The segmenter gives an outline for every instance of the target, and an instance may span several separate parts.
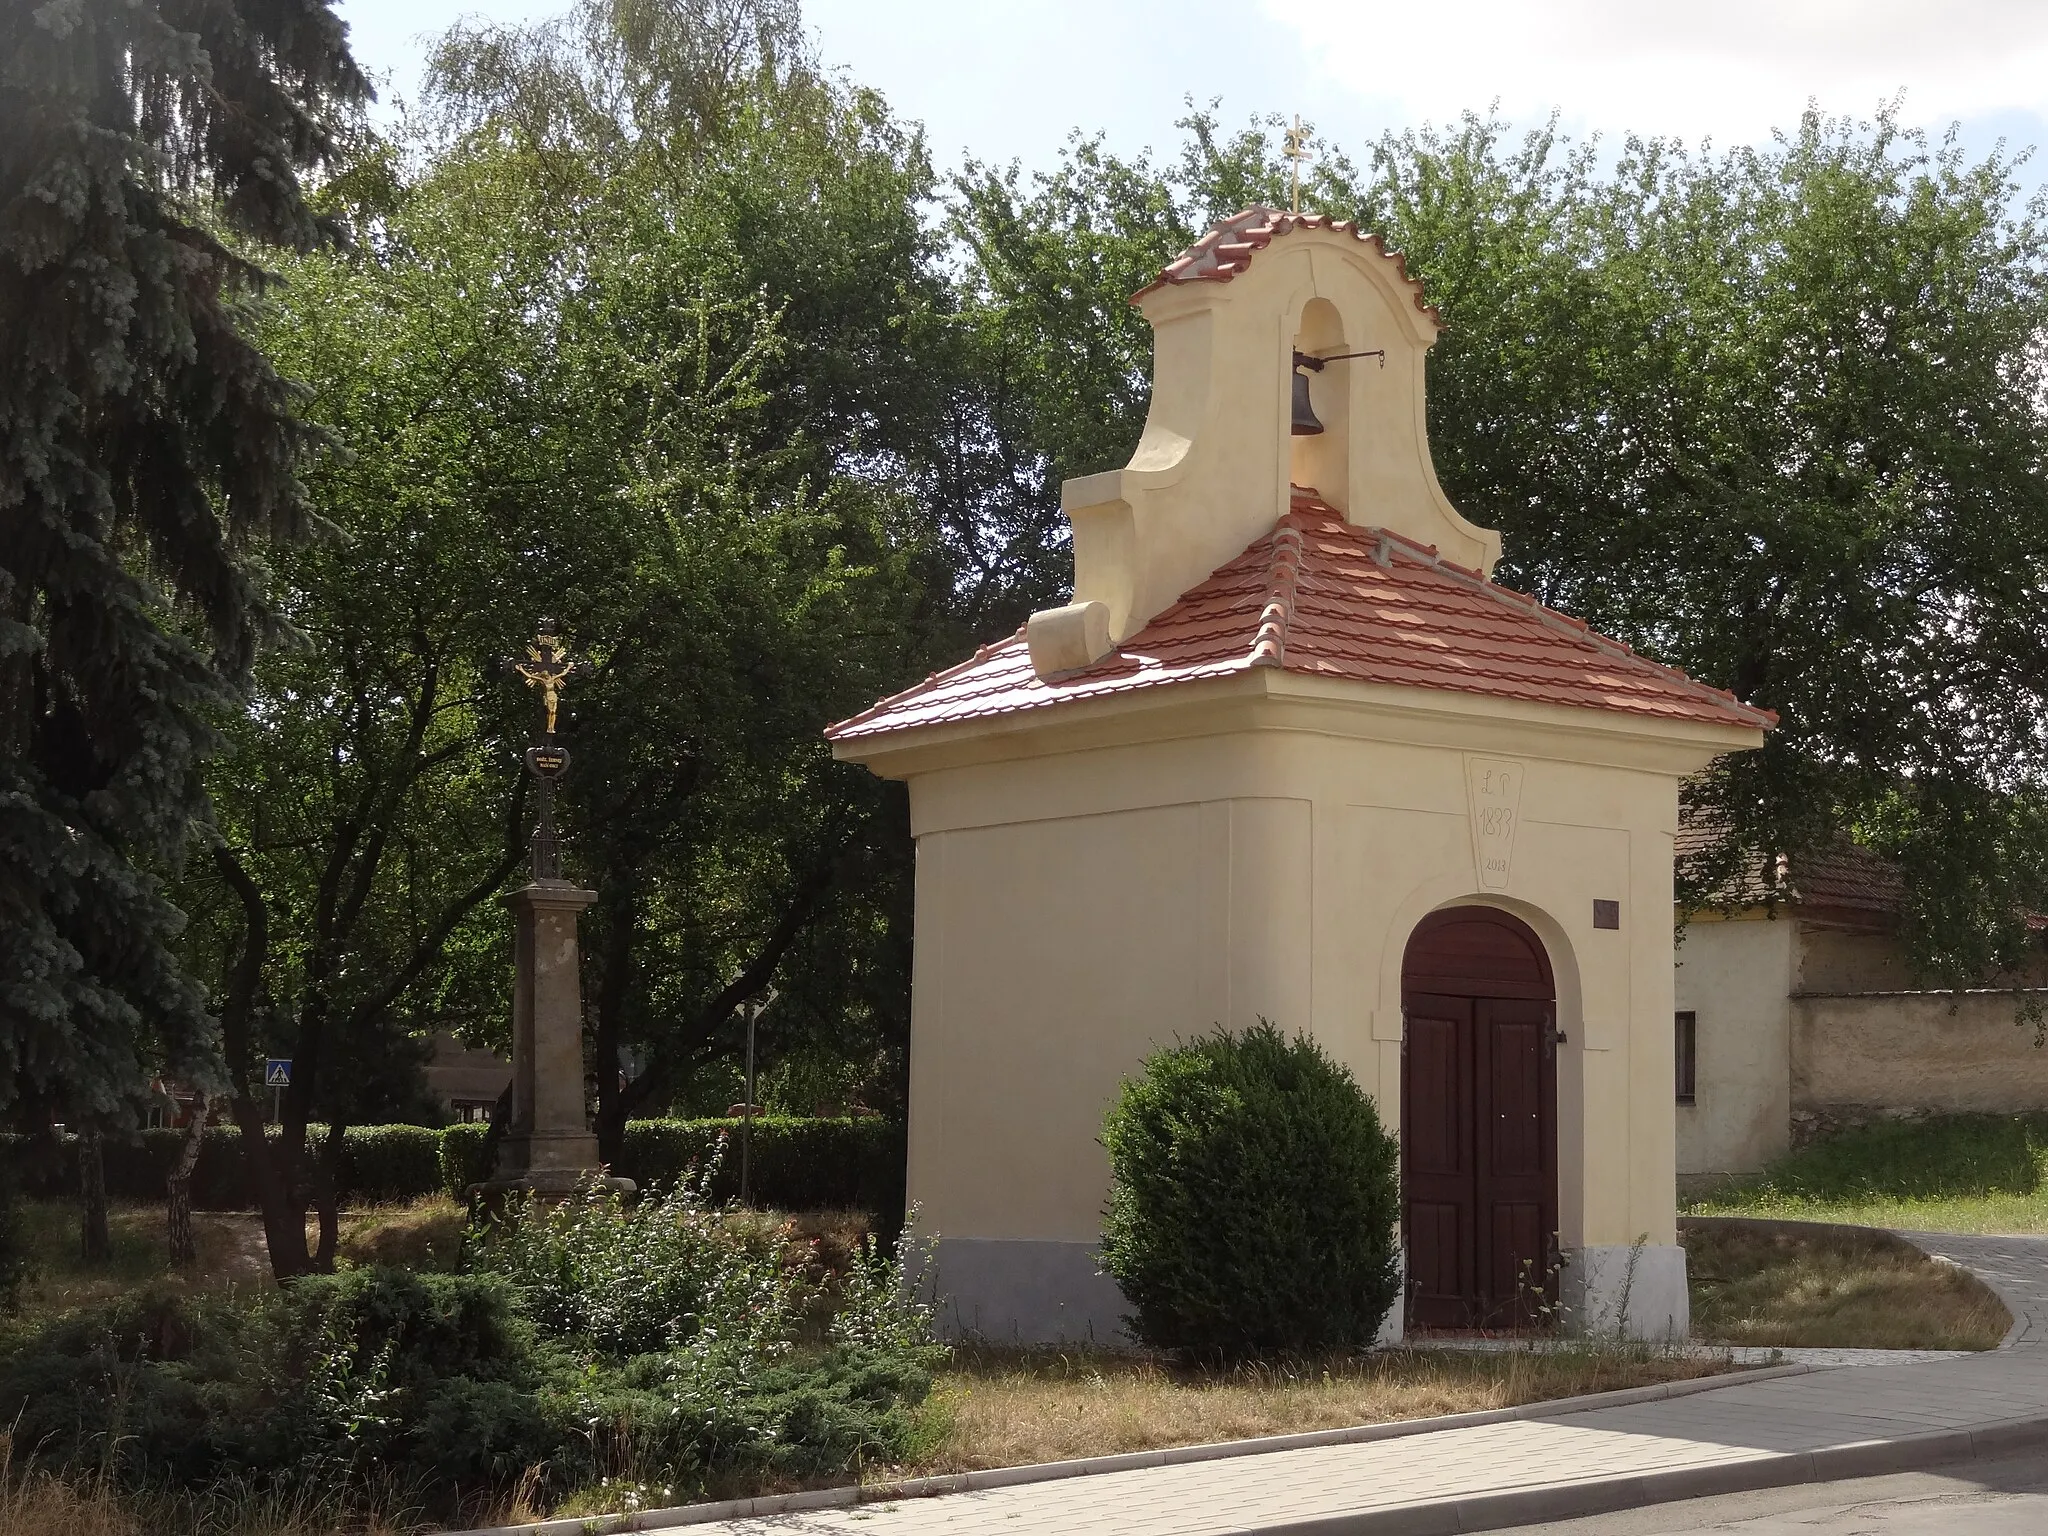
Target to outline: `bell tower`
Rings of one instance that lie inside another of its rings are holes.
[[[1498,534],[1469,523],[1452,507],[1436,481],[1427,441],[1424,359],[1441,326],[1400,257],[1349,223],[1257,206],[1218,224],[1133,298],[1155,329],[1151,406],[1140,442],[1126,468],[1064,482],[1061,502],[1072,523],[1076,574],[1073,604],[1032,617],[1034,663],[1080,666],[1126,640],[1175,600],[1268,531],[1289,508],[1292,485],[1313,489],[1352,524],[1383,527],[1438,548],[1446,558],[1489,574],[1501,551]],[[1295,430],[1299,375],[1320,432]]]

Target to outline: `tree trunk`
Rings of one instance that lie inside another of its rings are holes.
[[[313,1270],[320,1273],[331,1273],[334,1269],[338,1243],[338,1210],[341,1179],[341,1160],[347,1126],[338,1115],[330,1125],[322,1146],[315,1198],[319,1227],[318,1245],[312,1259]]]
[[[191,1183],[211,1110],[211,1100],[202,1096],[198,1102],[182,1143],[177,1161],[167,1180],[167,1235],[170,1260],[174,1266],[185,1267],[196,1263],[197,1253],[192,1217]]]
[[[83,1259],[91,1265],[111,1261],[112,1249],[109,1227],[102,1136],[98,1130],[87,1130],[80,1135],[78,1150],[82,1214],[81,1251]]]
[[[259,1207],[274,1279],[284,1281],[312,1271],[312,1258],[306,1243],[303,1202],[297,1197],[297,1182],[285,1165],[287,1155],[281,1147],[268,1140],[262,1108],[250,1096],[238,1093],[232,1102],[235,1119],[240,1128],[250,1174]]]
[[[230,849],[218,845],[214,850],[215,865],[241,902],[245,924],[240,950],[220,1017],[233,1088],[228,1107],[241,1133],[245,1161],[261,1215],[274,1278],[283,1281],[310,1271],[311,1261],[305,1239],[303,1202],[299,1199],[295,1149],[270,1143],[260,1096],[264,1092],[258,1070],[263,1059],[257,1038],[258,1004],[268,952],[268,910],[259,887]]]

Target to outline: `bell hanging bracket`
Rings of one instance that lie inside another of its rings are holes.
[[[1387,362],[1385,349],[1372,349],[1317,357],[1294,349],[1292,356],[1292,389],[1291,434],[1296,436],[1319,435],[1327,430],[1313,412],[1307,371],[1321,372],[1328,363],[1371,356],[1379,359],[1382,370]]]

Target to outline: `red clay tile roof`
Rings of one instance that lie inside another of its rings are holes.
[[[1869,849],[1845,839],[1831,847],[1795,855],[1760,856],[1752,867],[1726,878],[1710,898],[1716,902],[1762,903],[1773,897],[1817,907],[1891,915],[1901,911],[1905,886],[1898,866]],[[1682,817],[1675,850],[1681,864],[1711,856],[1725,834],[1723,822],[1689,814]]]
[[[1291,509],[1268,534],[1182,597],[1108,656],[1047,683],[1033,672],[1023,631],[827,730],[833,741],[853,741],[911,728],[1005,715],[1270,666],[1293,673],[1754,728],[1772,726],[1776,717],[1636,654],[1631,649],[1390,531],[1351,525],[1312,493],[1297,489]]]
[[[1388,251],[1382,238],[1374,233],[1361,234],[1354,222],[1316,214],[1293,213],[1255,205],[1218,223],[1165,268],[1155,280],[1132,296],[1132,303],[1163,286],[1205,281],[1226,282],[1246,270],[1255,254],[1274,240],[1299,228],[1323,228],[1352,235],[1378,255],[1395,263],[1401,278],[1411,288],[1416,308],[1442,327],[1437,309],[1426,302],[1422,282],[1408,276],[1403,254]]]

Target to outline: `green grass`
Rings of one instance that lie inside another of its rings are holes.
[[[1959,1115],[1883,1123],[1840,1134],[1787,1155],[1755,1179],[1737,1180],[1703,1195],[1686,1208],[1688,1214],[1758,1216],[1961,1233],[2048,1233],[2048,1112],[2017,1115]]]

